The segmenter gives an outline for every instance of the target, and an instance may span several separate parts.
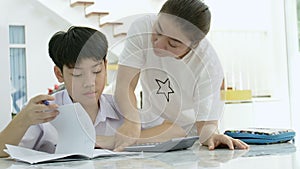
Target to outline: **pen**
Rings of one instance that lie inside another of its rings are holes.
[[[49,105],[49,101],[45,100],[44,100],[41,102],[47,106]]]

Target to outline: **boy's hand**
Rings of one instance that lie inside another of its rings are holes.
[[[54,119],[58,114],[59,113],[58,110],[55,110],[59,107],[58,106],[57,104],[53,104],[47,105],[43,104],[43,101],[48,100],[54,100],[54,97],[49,95],[39,95],[37,96],[32,98],[28,103],[18,114],[19,118],[23,119],[23,122],[28,126],[32,125],[37,124],[48,122]]]
[[[114,151],[123,151],[124,148],[133,144],[135,144],[140,136],[141,130],[141,125],[136,123],[128,122],[130,121],[125,121],[122,126],[118,129],[115,135],[115,147]]]
[[[235,139],[229,136],[222,134],[213,134],[208,140],[203,143],[203,145],[209,146],[208,147],[209,150],[213,150],[217,147],[222,146],[228,146],[229,149],[232,150],[235,148],[240,149],[248,149],[249,147],[249,145],[248,145],[242,141],[238,139]]]

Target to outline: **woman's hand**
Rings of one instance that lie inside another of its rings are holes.
[[[229,136],[222,134],[213,134],[210,138],[203,143],[202,144],[209,147],[208,148],[209,150],[213,150],[217,147],[223,146],[227,146],[230,150],[236,149],[234,148],[241,149],[248,149],[249,147],[249,145],[248,145],[242,141],[238,139],[235,139]]]
[[[112,150],[114,149],[114,136],[96,136],[96,143],[95,148],[100,148]]]
[[[135,144],[140,137],[141,131],[141,126],[140,124],[127,121],[125,121],[122,126],[118,129],[115,135],[115,147],[114,151],[123,151],[124,148],[131,145]]]

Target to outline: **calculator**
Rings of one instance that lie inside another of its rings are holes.
[[[124,148],[124,151],[137,152],[165,152],[170,151],[181,150],[189,148],[199,139],[199,136],[191,136],[193,137],[188,137],[174,138],[170,140],[164,142],[154,143],[150,143],[140,144],[134,145],[127,147]]]

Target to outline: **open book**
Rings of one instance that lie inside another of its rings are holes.
[[[7,143],[6,147],[8,148],[4,150],[4,151],[9,154],[11,158],[16,160],[19,161],[25,162],[30,164],[34,164],[48,162],[70,161],[77,160],[85,160],[102,157],[106,157],[132,155],[137,155],[137,153],[127,152],[114,152],[109,150],[103,149],[94,149],[93,154],[92,156],[87,156],[86,154],[80,153],[76,153],[56,154],[52,154],[44,152],[34,150],[18,146],[8,145]]]
[[[55,153],[53,154],[37,151],[17,146],[6,145],[7,149],[5,151],[14,159],[18,160],[32,164],[43,162],[52,161],[61,161],[89,159],[106,156],[129,155],[137,154],[138,153],[122,152],[115,152],[107,150],[101,149],[94,149],[95,145],[96,139],[95,129],[91,120],[87,113],[79,103],[70,104],[61,106],[58,109],[60,113],[54,120],[50,122],[57,130],[58,134],[58,141],[56,147]]]

